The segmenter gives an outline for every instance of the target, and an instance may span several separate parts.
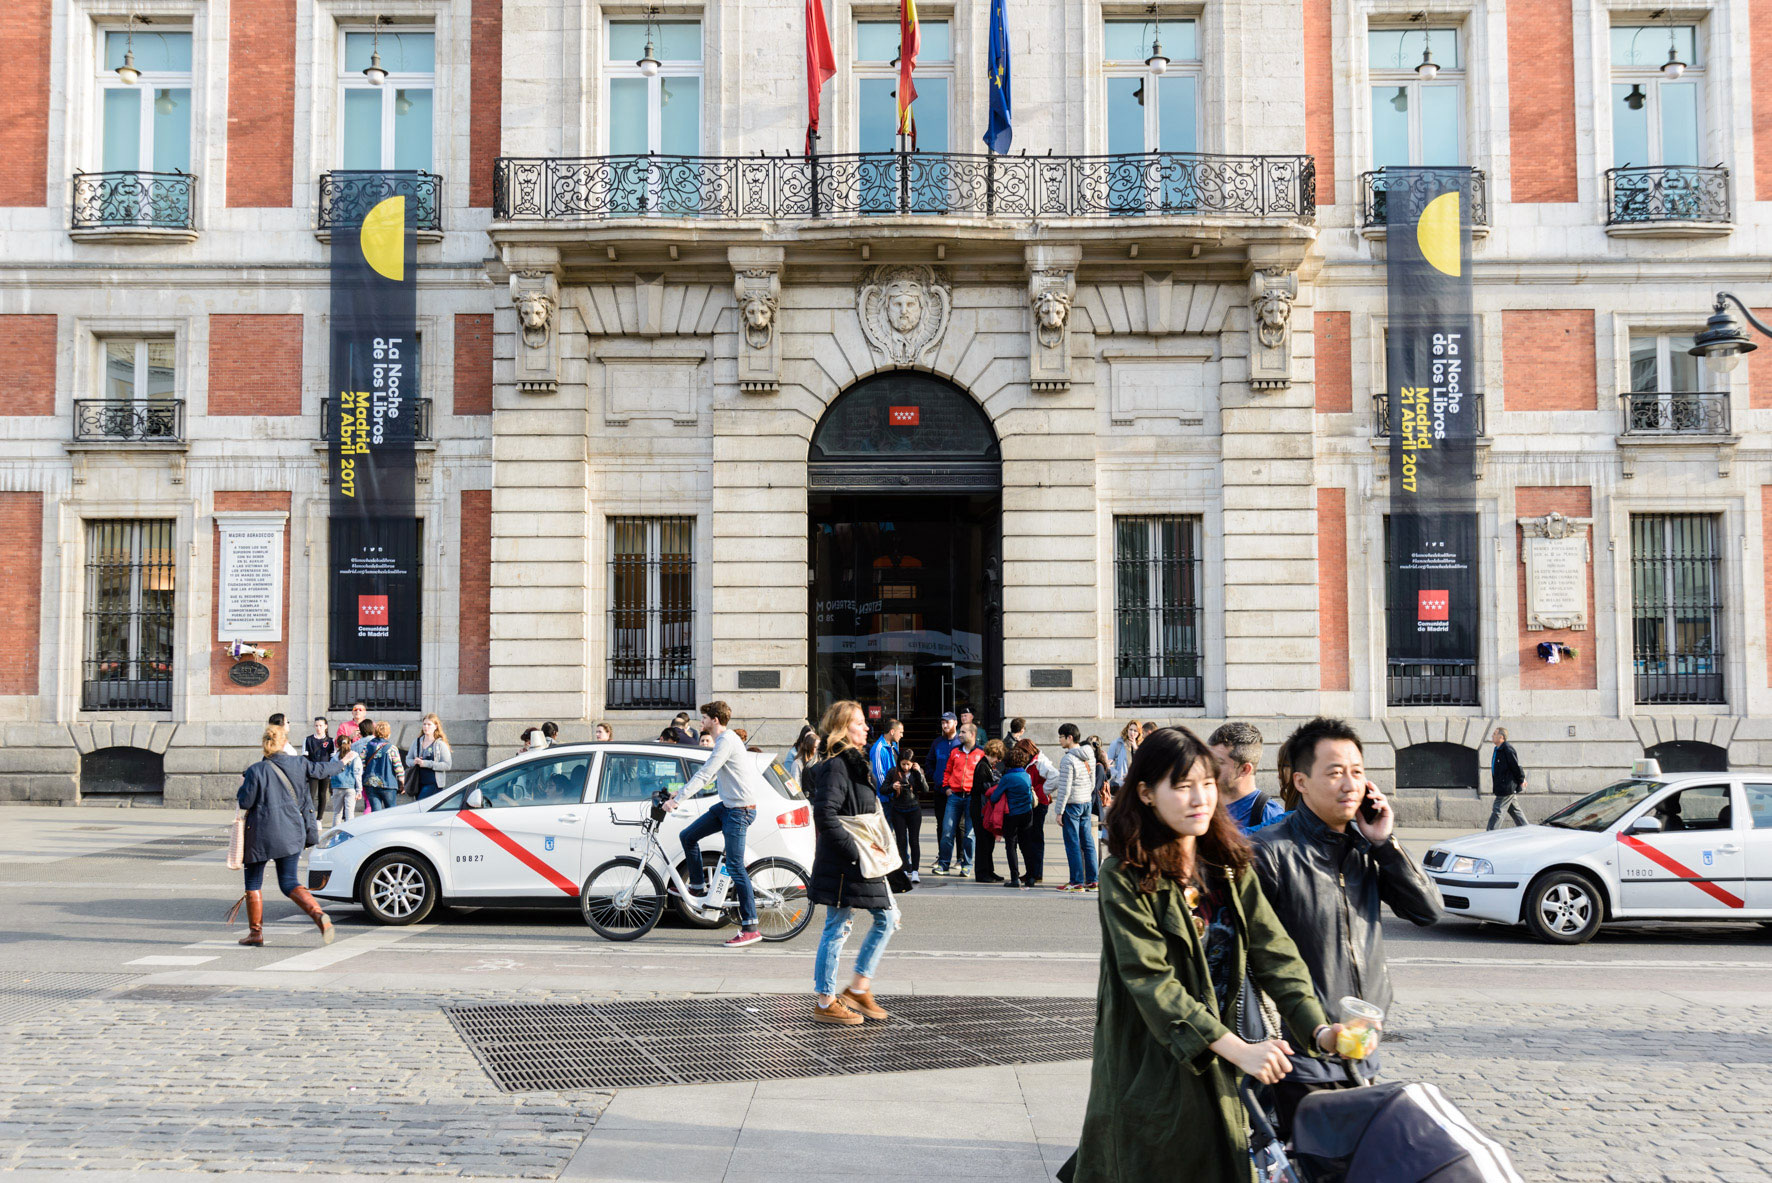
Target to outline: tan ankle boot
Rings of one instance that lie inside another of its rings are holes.
[[[247,936],[240,939],[238,943],[247,946],[260,946],[264,944],[262,924],[263,920],[263,901],[262,892],[247,892],[243,900],[249,924],[249,932]]]
[[[852,989],[847,989],[837,998],[868,1019],[881,1020],[889,1019],[889,1013],[880,1006],[873,997],[870,989],[858,992]]]
[[[331,921],[306,887],[297,887],[290,894],[289,898],[314,921],[322,936],[323,944],[332,944],[335,934]]]

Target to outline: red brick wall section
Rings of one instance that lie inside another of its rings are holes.
[[[219,583],[221,556],[219,523],[213,526],[211,612],[202,640],[211,652],[211,693],[217,695],[286,695],[288,690],[290,548],[290,527],[286,522],[283,537],[282,641],[267,644],[272,654],[264,663],[270,668],[270,678],[256,687],[243,687],[228,677],[228,670],[236,663],[223,650],[217,634],[220,603]],[[290,511],[291,493],[284,491],[253,492],[243,491],[217,491],[214,495],[214,508],[216,512]],[[306,721],[297,721],[291,732],[298,736],[307,733]],[[240,637],[245,641],[260,641],[264,638]]]
[[[502,101],[502,23],[504,0],[474,0],[471,19],[470,134],[469,152],[470,160],[469,198],[471,207],[486,208],[492,205],[494,163],[501,149]]]
[[[1589,411],[1597,409],[1595,334],[1595,313],[1591,310],[1510,310],[1503,312],[1503,366],[1505,411]]]
[[[1745,358],[1743,363],[1747,368],[1750,408],[1757,410],[1772,409],[1772,347],[1768,347],[1762,340],[1760,348]],[[1722,378],[1711,374],[1706,369],[1703,381],[1710,387],[1720,389],[1726,385]],[[1755,315],[1765,322],[1772,323],[1772,309],[1755,309]],[[1770,128],[1767,135],[1772,135]]]
[[[0,565],[0,695],[37,695],[39,688],[40,610],[41,603],[43,494],[39,492],[0,492],[0,537],[7,541],[7,561]]]
[[[1515,203],[1556,203],[1578,201],[1576,149],[1573,8],[1572,0],[1508,0],[1507,29],[1510,79],[1521,81],[1510,90],[1511,198]]]
[[[57,368],[57,316],[44,314],[0,314],[0,415],[52,415],[55,411]]]
[[[298,314],[217,314],[209,317],[209,366],[208,413],[214,415],[299,415],[302,411],[302,360],[303,318]]]
[[[1592,553],[1593,528],[1589,529],[1590,552],[1587,567],[1587,599],[1588,631],[1552,630],[1529,631],[1527,627],[1527,578],[1523,557],[1518,566],[1518,636],[1522,690],[1592,690],[1597,688],[1594,580]],[[1563,487],[1518,487],[1515,491],[1516,518],[1540,517],[1556,511],[1570,517],[1592,517],[1591,487],[1585,486]],[[1536,654],[1539,642],[1556,641],[1578,650],[1578,656],[1550,666]],[[1515,525],[1516,556],[1523,556],[1524,527]]]
[[[1752,126],[1753,130],[1755,182],[1755,199],[1762,201],[1772,200],[1772,93],[1763,86],[1752,87],[1753,100]],[[1750,44],[1751,69],[1762,76],[1767,69],[1772,69],[1772,0],[1750,0],[1747,27]]]
[[[1346,690],[1350,689],[1349,668],[1347,497],[1345,488],[1317,489],[1320,690]]]
[[[290,207],[293,200],[293,141],[295,89],[296,0],[252,0],[230,5],[227,155],[227,206],[232,207]]]
[[[1351,365],[1350,314],[1346,312],[1319,312],[1314,314],[1315,378],[1315,409],[1321,413],[1347,413],[1353,411]]]
[[[458,694],[485,694],[489,686],[491,497],[490,490],[462,490],[460,520],[461,525],[458,642]]]
[[[1303,0],[1303,55],[1305,90],[1306,149],[1315,159],[1317,201],[1321,206],[1335,203],[1335,138],[1333,73],[1332,0]]]
[[[456,314],[454,325],[454,386],[453,413],[457,415],[490,415],[492,410],[493,372],[493,319],[492,314]]]
[[[0,23],[0,62],[4,62],[7,74],[6,99],[0,103],[0,206],[19,207],[46,205],[48,111],[50,96],[51,24],[51,0],[9,0]]]

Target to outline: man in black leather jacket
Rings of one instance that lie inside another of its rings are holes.
[[[1256,871],[1267,898],[1310,971],[1319,1001],[1332,1019],[1339,1015],[1339,999],[1353,995],[1389,1012],[1393,995],[1383,950],[1381,905],[1422,927],[1435,923],[1443,913],[1439,890],[1393,838],[1396,817],[1387,799],[1365,777],[1359,735],[1344,720],[1317,718],[1297,729],[1285,744],[1299,805],[1282,819],[1252,834]],[[1351,1083],[1337,1063],[1294,1055],[1294,1072],[1275,1089],[1283,1126],[1288,1127],[1298,1100],[1311,1089]],[[1369,802],[1372,820],[1359,816],[1362,802]],[[1376,1075],[1377,1062],[1369,1058],[1364,1072]]]

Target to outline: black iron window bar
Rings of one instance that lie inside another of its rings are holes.
[[[1388,195],[1406,187],[1419,190],[1424,197],[1435,183],[1433,174],[1416,170],[1392,173],[1383,168],[1361,173],[1361,225],[1366,229],[1386,226],[1388,215]],[[1486,174],[1480,169],[1466,167],[1433,170],[1440,175],[1453,174],[1469,177],[1470,223],[1477,228],[1489,226],[1487,202]],[[1418,208],[1421,202],[1415,201],[1411,208]]]
[[[1388,393],[1380,393],[1372,396],[1373,418],[1373,436],[1388,439],[1390,432]],[[1487,437],[1485,400],[1483,393],[1479,391],[1466,396],[1470,399],[1470,408],[1477,436]]]
[[[1608,225],[1634,225],[1670,222],[1728,223],[1733,222],[1729,170],[1722,165],[1710,166],[1629,166],[1606,169],[1605,178]]]
[[[381,670],[358,668],[335,667],[330,669],[330,710],[349,710],[356,702],[362,702],[371,712],[392,710],[415,711],[421,709],[421,681],[419,671],[407,669]]]
[[[76,442],[178,442],[184,439],[184,399],[155,399],[138,400],[100,399],[74,401],[74,438]]]
[[[1719,521],[1715,516],[1704,514],[1634,514],[1631,523],[1633,654],[1635,700],[1640,703],[1720,704],[1725,702],[1720,581]]]
[[[610,599],[610,643],[606,684],[606,705],[613,709],[663,708],[694,709],[694,594],[693,519],[688,517],[618,517],[610,519],[609,595]]]
[[[413,206],[413,225],[419,231],[441,231],[442,179],[439,175],[421,171],[335,170],[320,176],[318,223],[320,230],[360,222],[364,215],[382,201],[394,196],[405,196]]]
[[[1419,662],[1394,659],[1387,659],[1387,704],[1392,706],[1478,706],[1477,666],[1475,661]]]
[[[173,665],[176,568],[172,519],[122,520],[88,521],[84,618],[85,652],[82,664],[82,710],[170,710]]]
[[[1245,156],[1175,153],[1043,157],[945,153],[883,152],[816,156],[722,157],[635,155],[580,158],[499,158],[495,173],[494,210],[498,220],[601,219],[652,215],[683,218],[792,219],[858,215],[933,214],[1020,218],[1176,215],[1312,217],[1316,206],[1314,160],[1309,156]]]
[[[1118,707],[1196,707],[1204,705],[1200,547],[1201,520],[1196,517],[1121,516],[1115,519],[1116,640],[1115,701]]]
[[[196,176],[180,172],[113,171],[88,173],[79,171],[74,174],[71,221],[73,229],[140,228],[187,230],[194,228]]]
[[[433,400],[429,398],[420,398],[412,401],[414,408],[413,440],[420,442],[430,442],[433,438]],[[330,442],[337,437],[337,424],[330,415],[330,397],[321,399],[321,439]]]
[[[1633,392],[1622,395],[1626,435],[1728,435],[1731,431],[1730,395],[1726,392]]]

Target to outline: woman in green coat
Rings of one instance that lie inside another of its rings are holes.
[[[1157,730],[1140,745],[1108,815],[1106,841],[1112,856],[1101,866],[1099,904],[1103,938],[1090,1093],[1079,1148],[1057,1175],[1065,1183],[1247,1183],[1254,1178],[1237,1082],[1243,1073],[1270,1085],[1289,1072],[1289,1045],[1282,1038],[1251,1044],[1238,1037],[1237,1008],[1245,973],[1273,998],[1298,1046],[1332,1050],[1339,1027],[1327,1023],[1294,945],[1273,914],[1250,867],[1251,848],[1219,804],[1210,754],[1198,737],[1182,727]]]

